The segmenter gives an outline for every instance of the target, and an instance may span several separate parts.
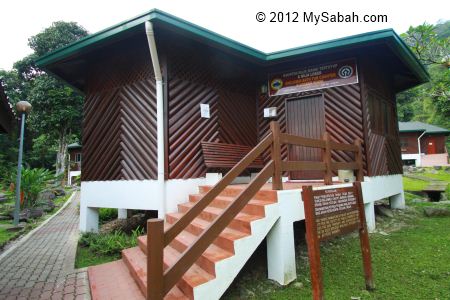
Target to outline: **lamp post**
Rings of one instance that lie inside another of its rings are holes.
[[[20,202],[21,194],[20,190],[21,178],[22,165],[23,147],[24,136],[25,122],[26,116],[30,111],[32,107],[30,103],[26,101],[19,101],[16,105],[16,107],[18,114],[21,118],[20,142],[19,148],[18,163],[17,171],[16,186],[16,198],[14,214],[14,220],[13,222],[14,226],[18,226],[19,220]]]

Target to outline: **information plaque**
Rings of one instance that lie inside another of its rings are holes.
[[[306,231],[306,238],[308,246],[308,254],[310,262],[311,280],[313,292],[313,300],[319,300],[324,299],[322,272],[320,260],[320,241],[322,241],[358,230],[359,234],[363,261],[366,289],[370,290],[374,289],[372,274],[370,250],[369,240],[365,217],[364,207],[360,182],[355,182],[352,186],[339,188],[329,188],[313,190],[312,186],[303,186],[302,199],[304,204]]]

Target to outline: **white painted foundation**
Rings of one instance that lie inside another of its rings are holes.
[[[214,173],[208,173],[205,178],[190,179],[184,180],[180,179],[172,180],[167,180],[164,185],[166,201],[165,206],[162,200],[160,182],[156,180],[128,181],[103,181],[81,182],[81,188],[80,211],[80,232],[98,232],[98,208],[115,208],[119,209],[119,218],[126,218],[126,209],[147,210],[157,210],[159,217],[164,218],[164,213],[168,213],[177,211],[177,205],[188,201],[188,195],[198,193],[198,185],[212,185],[220,180],[222,174]]]
[[[73,177],[81,175],[81,171],[69,171],[67,184],[70,186],[71,184],[72,186],[72,179]]]

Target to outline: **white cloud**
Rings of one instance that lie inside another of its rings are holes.
[[[132,0],[112,0],[108,1],[88,0],[69,1],[65,0],[42,0],[38,1],[28,0],[8,0],[2,2],[0,13],[0,69],[11,69],[13,63],[33,51],[27,45],[27,39],[47,27],[53,22],[60,20],[77,22],[92,33],[154,8],[158,8],[194,23],[263,51],[270,52],[364,32],[388,28],[393,28],[399,33],[406,31],[410,25],[418,25],[424,22],[435,23],[440,19],[450,19],[444,1],[432,0],[417,5],[412,2],[386,0],[368,1],[355,0],[349,1],[340,0],[304,1],[273,1],[261,0],[257,1],[233,0],[226,1]],[[283,12],[299,12],[301,17],[304,11],[318,13],[322,12],[351,14],[353,11],[358,14],[385,14],[389,17],[387,23],[324,23],[317,25],[301,23],[274,23],[266,22],[260,23],[256,21],[256,13],[262,11],[270,18],[270,11]]]

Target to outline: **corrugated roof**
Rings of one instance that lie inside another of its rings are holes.
[[[433,125],[420,122],[416,121],[411,121],[413,122],[399,122],[399,131],[402,132],[424,132],[432,134],[440,133],[449,134],[450,130]]]
[[[392,29],[388,29],[360,34],[347,37],[270,53],[265,53],[194,24],[159,10],[155,9],[148,12],[88,36],[66,46],[51,52],[39,58],[36,62],[37,65],[44,68],[49,65],[86,52],[124,33],[143,25],[147,21],[174,27],[179,30],[184,31],[218,46],[235,52],[239,54],[261,62],[274,62],[279,60],[298,56],[308,54],[316,53],[336,48],[360,45],[369,42],[380,41],[382,40],[387,42],[391,48],[409,69],[413,72],[420,82],[426,82],[430,79],[427,71],[403,41]]]

